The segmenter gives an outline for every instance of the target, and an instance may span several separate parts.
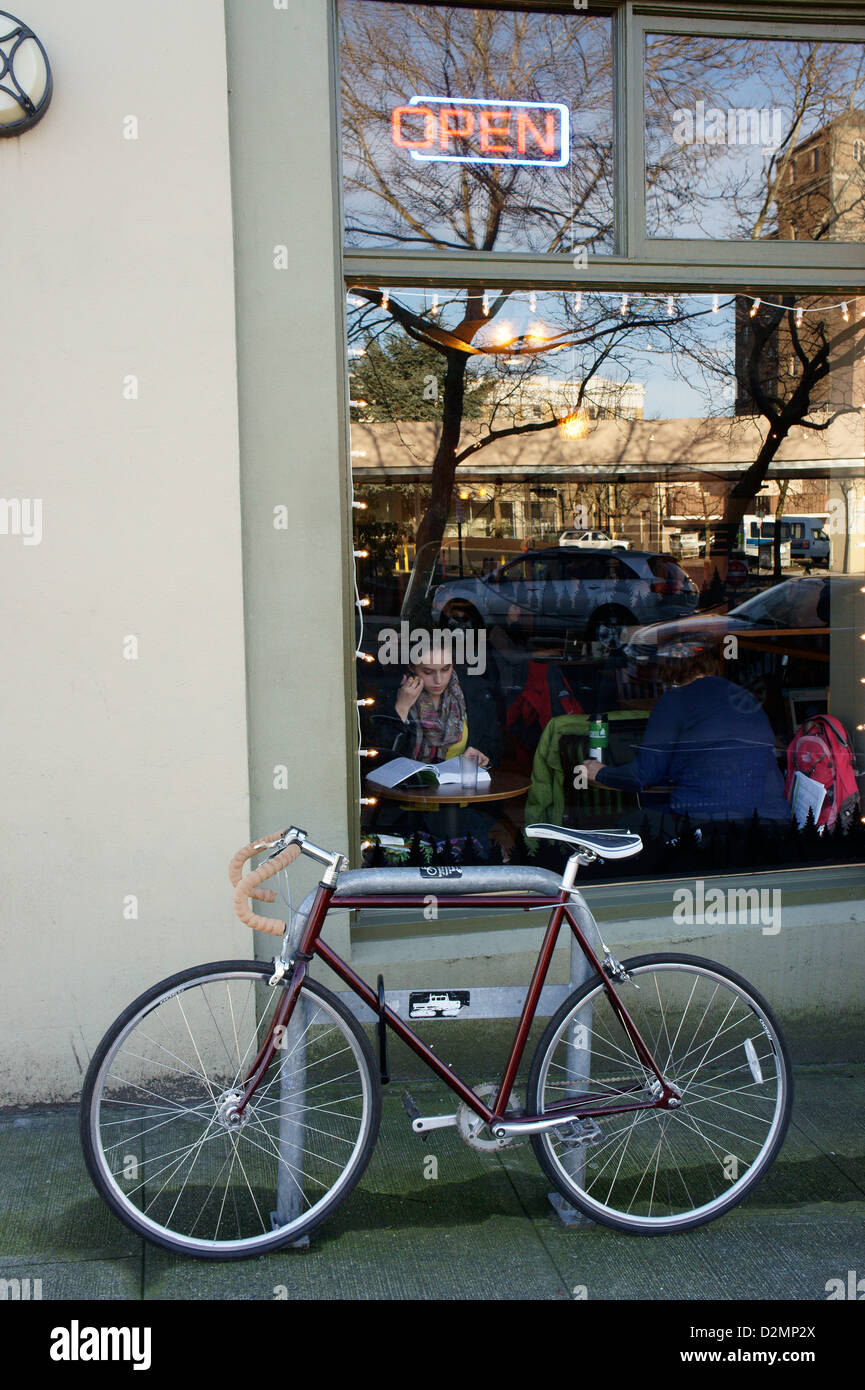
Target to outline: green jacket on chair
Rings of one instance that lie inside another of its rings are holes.
[[[564,780],[559,748],[561,737],[573,735],[588,735],[591,720],[588,715],[560,715],[551,719],[544,728],[533,761],[530,787],[525,808],[525,823],[545,822],[549,824],[561,824],[566,802]],[[611,711],[607,716],[608,721],[646,719],[649,711]],[[526,842],[531,849],[537,842],[526,835]]]

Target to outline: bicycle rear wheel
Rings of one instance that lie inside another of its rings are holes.
[[[613,1092],[621,1104],[652,1098],[656,1078],[640,1061],[597,975],[564,1002],[546,1029],[531,1064],[527,1103],[529,1113],[547,1113],[554,1104],[578,1095],[586,1099],[580,1110],[597,1126],[593,1138],[582,1144],[564,1127],[533,1136],[532,1145],[543,1170],[569,1201],[596,1221],[634,1233],[659,1234],[690,1229],[710,1221],[740,1202],[762,1178],[782,1146],[792,1103],[792,1072],[786,1044],[767,1002],[743,977],[709,960],[681,955],[648,955],[623,962],[634,983],[615,986],[643,1040],[665,1076],[681,1093],[679,1109],[644,1109],[603,1117],[601,1092]]]
[[[350,1193],[370,1158],[380,1124],[381,1090],[371,1047],[358,1022],[329,990],[307,978],[279,1049],[237,1126],[227,1118],[263,1041],[287,984],[268,987],[272,966],[263,962],[223,961],[196,967],[159,983],[134,1002],[112,1025],[93,1057],[83,1088],[80,1122],[85,1161],[95,1185],[112,1210],[139,1235],[178,1253],[222,1260],[258,1255],[301,1238],[321,1224]]]

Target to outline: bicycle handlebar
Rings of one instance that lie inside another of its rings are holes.
[[[253,911],[249,902],[249,898],[269,902],[275,901],[276,895],[271,889],[258,890],[261,884],[298,858],[301,852],[301,845],[292,841],[278,852],[272,855],[255,869],[243,876],[243,866],[253,855],[283,839],[286,832],[275,832],[245,846],[234,855],[229,866],[229,877],[235,889],[233,900],[235,913],[245,926],[274,935],[282,935],[286,929],[286,923],[281,920],[264,916]]]
[[[236,915],[247,927],[275,935],[282,935],[286,929],[285,921],[260,915],[251,909],[249,899],[267,902],[275,902],[276,895],[271,889],[261,889],[261,884],[292,863],[303,853],[327,866],[329,873],[325,875],[326,879],[336,875],[340,867],[347,864],[342,855],[325,850],[315,845],[307,839],[306,832],[294,826],[284,831],[273,832],[239,849],[229,863],[229,878],[235,889],[233,902]],[[273,846],[279,847],[255,869],[244,875],[243,866],[253,855]]]

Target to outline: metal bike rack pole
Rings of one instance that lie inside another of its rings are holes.
[[[276,1209],[270,1216],[274,1228],[297,1218],[303,1208],[303,1197],[300,1189],[303,1141],[303,1108],[301,1102],[305,1085],[308,1047],[309,1004],[302,992],[282,1040],[282,1045],[277,1055],[280,1060],[278,1154]],[[285,959],[289,957],[300,939],[315,896],[310,892],[290,917],[283,952]],[[309,1237],[305,1237],[288,1248],[306,1248],[309,1244]]]
[[[585,1089],[590,1078],[591,1060],[590,1040],[592,1020],[592,1011],[590,1007],[581,1014],[580,1028],[585,1031],[571,1039],[567,1054],[566,1079],[575,1091]],[[568,1228],[592,1225],[591,1219],[576,1208],[559,1192],[550,1192],[547,1197],[561,1221]],[[571,934],[569,991],[572,993],[585,983],[592,973],[575,937]],[[575,1148],[568,1163],[569,1173],[581,1186],[585,1177],[586,1155],[585,1147],[581,1145]]]
[[[301,993],[283,1038],[279,1098],[280,1110],[278,1152],[277,1204],[271,1220],[275,1228],[300,1217],[304,1206],[301,1188],[304,1144],[304,1118],[303,1097],[305,1088],[307,1057],[307,1035],[310,1007],[306,997]],[[310,1244],[307,1236],[293,1243],[291,1248],[306,1248]]]

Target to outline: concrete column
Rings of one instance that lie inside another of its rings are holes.
[[[318,844],[349,851],[358,822],[353,692],[352,563],[346,367],[333,20],[331,0],[304,0],[286,7],[227,0],[230,141],[234,216],[251,821],[253,834],[299,823]],[[328,938],[343,954],[348,948],[347,925],[328,924]],[[304,891],[318,879],[314,866],[301,860],[298,873]]]

